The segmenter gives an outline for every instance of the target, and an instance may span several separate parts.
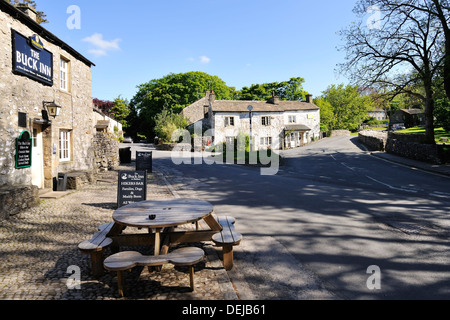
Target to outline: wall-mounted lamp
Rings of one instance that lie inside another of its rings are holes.
[[[46,106],[49,115],[55,118],[56,117],[60,115],[60,112],[62,107],[58,105],[53,101],[54,102],[45,102],[44,100],[43,104],[45,108]]]

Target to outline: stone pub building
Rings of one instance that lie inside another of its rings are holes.
[[[94,169],[93,133],[92,120],[91,68],[94,64],[79,53],[36,22],[36,12],[27,5],[12,5],[4,1],[0,0],[0,182],[0,219],[10,216],[36,201],[39,189],[52,189],[59,173],[78,171],[90,171]]]

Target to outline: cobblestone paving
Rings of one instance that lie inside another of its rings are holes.
[[[189,278],[187,269],[166,266],[159,272],[150,271],[146,268],[136,268],[131,272],[126,274],[127,287],[129,291],[126,298],[119,298],[117,291],[117,281],[114,273],[107,273],[99,279],[90,275],[90,255],[82,255],[77,248],[79,243],[91,237],[97,231],[97,227],[111,221],[112,214],[116,207],[117,197],[117,187],[115,183],[97,182],[97,184],[88,186],[82,190],[70,194],[62,198],[41,201],[40,205],[8,220],[0,222],[0,300],[116,300],[236,300],[237,296],[211,242],[194,244],[202,247],[207,254],[206,261],[196,266],[195,279],[195,292],[189,292]],[[149,184],[149,195],[151,199],[171,198],[177,195],[160,172],[156,172],[150,175]],[[74,267],[81,271],[81,289],[69,288]],[[118,172],[109,172],[107,178],[115,178]],[[132,248],[142,252],[151,248]]]

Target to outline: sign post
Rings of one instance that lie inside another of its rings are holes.
[[[118,208],[131,204],[141,202],[147,200],[147,175],[146,171],[119,171],[118,188]]]
[[[139,171],[147,171],[148,173],[152,173],[152,152],[145,152],[137,151],[136,154],[136,170]]]
[[[23,131],[20,137],[16,139],[16,161],[15,165],[16,169],[21,169],[28,168],[32,166],[32,141],[30,133],[27,131]]]

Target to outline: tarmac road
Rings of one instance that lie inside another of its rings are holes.
[[[235,267],[229,274],[241,299],[253,300],[350,299],[450,299],[449,241],[450,179],[378,159],[361,149],[355,141],[347,136],[323,140],[301,149],[285,151],[286,163],[275,176],[262,176],[259,168],[234,165],[187,164],[174,165],[170,152],[154,151],[154,166],[164,173],[174,189],[182,195],[200,198],[212,202],[218,215],[233,215],[237,220],[236,227],[245,237],[241,246],[235,248]]]

